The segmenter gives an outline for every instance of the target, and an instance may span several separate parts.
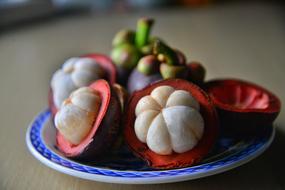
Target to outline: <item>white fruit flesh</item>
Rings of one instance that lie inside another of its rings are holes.
[[[194,148],[202,137],[204,132],[204,121],[199,111],[199,104],[195,98],[188,92],[183,90],[176,90],[169,86],[161,86],[156,88],[148,95],[140,99],[135,110],[137,116],[134,127],[136,135],[141,142],[146,143],[151,150],[156,153],[162,155],[168,155],[173,153],[171,152],[183,153]]]
[[[166,155],[171,154],[172,150],[171,140],[169,135],[167,127],[163,117],[161,113],[160,113],[153,121],[150,126],[148,131],[147,138],[147,144],[151,150],[161,155]]]
[[[97,92],[92,90],[87,87],[82,87],[72,93],[68,99],[62,104],[61,109],[57,113],[55,117],[55,126],[64,137],[67,140],[71,143],[75,145],[79,145],[91,130],[96,119],[100,108],[101,103],[101,99]]]
[[[140,141],[145,143],[146,141],[148,130],[149,127],[154,118],[158,115],[159,112],[157,111],[152,110],[148,110],[146,111],[145,111],[138,116],[135,122],[135,131]]]
[[[61,70],[60,68],[53,76],[51,82],[51,86],[53,93],[53,100],[56,107],[59,108],[64,100],[69,96],[71,92],[80,87],[87,86],[91,84],[94,81],[103,77],[105,73],[102,67],[94,60],[90,58],[79,58],[76,57],[68,59],[63,65]]]

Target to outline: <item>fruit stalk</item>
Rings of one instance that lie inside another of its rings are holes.
[[[135,43],[137,48],[141,48],[147,44],[149,40],[149,36],[150,34],[151,28],[154,22],[154,20],[149,18],[142,18],[138,20],[137,25],[137,29],[135,39]]]

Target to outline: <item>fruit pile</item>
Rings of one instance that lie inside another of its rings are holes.
[[[142,18],[138,20],[136,31],[123,29],[116,34],[113,40],[113,45],[110,57],[102,54],[90,54],[68,59],[52,77],[49,94],[49,105],[57,132],[56,134],[57,148],[66,156],[73,159],[84,161],[91,161],[103,159],[106,151],[113,149],[119,138],[124,140],[121,146],[128,146],[133,153],[147,162],[150,167],[164,169],[177,168],[189,166],[200,162],[211,150],[220,134],[235,137],[252,136],[271,126],[280,111],[281,105],[280,100],[271,92],[257,85],[237,79],[217,79],[205,82],[205,68],[198,62],[187,62],[185,55],[179,50],[170,46],[163,40],[150,34],[154,21],[148,18]]]

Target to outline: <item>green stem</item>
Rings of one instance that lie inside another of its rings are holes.
[[[154,22],[154,20],[149,18],[142,18],[138,20],[137,25],[137,29],[135,39],[135,43],[137,48],[141,48],[147,44],[148,43],[150,34],[151,28]]]
[[[158,56],[158,55],[163,58],[165,63],[169,65],[178,65],[179,63],[179,59],[176,52],[168,46],[162,42],[158,40],[157,39],[154,43],[153,53]]]

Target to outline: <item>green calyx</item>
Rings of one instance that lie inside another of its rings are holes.
[[[135,32],[131,30],[124,29],[120,31],[115,35],[114,39],[113,37],[112,45],[113,47],[118,46],[125,43],[134,44],[135,42]]]
[[[143,55],[148,55],[152,54],[153,47],[152,44],[148,44],[144,46],[140,49]]]
[[[153,49],[155,41],[159,40],[162,41],[159,37],[154,36],[150,36],[149,38],[149,42],[144,46],[140,49],[143,55],[148,55],[153,54]]]
[[[165,63],[161,63],[160,66],[160,72],[163,78],[163,79],[180,78],[184,78],[185,73],[187,68],[183,65],[170,65]]]
[[[111,53],[111,58],[116,65],[126,69],[129,70],[133,69],[137,64],[137,63],[141,56],[141,54],[135,46],[131,44],[127,43],[124,43],[114,48],[113,49]]]
[[[125,29],[118,32],[115,36],[112,43],[113,48],[111,52],[111,58],[114,63],[119,67],[128,70],[135,68],[138,63],[138,62],[142,55],[148,55],[152,53],[152,45],[150,45],[150,33],[154,20],[149,18],[142,18],[138,20],[137,25],[137,31],[134,31]]]
[[[137,25],[137,29],[135,37],[135,43],[136,47],[140,49],[141,48],[149,43],[149,39],[151,28],[154,22],[154,20],[149,18],[142,18],[138,20]]]
[[[159,71],[159,64],[160,64],[159,62],[154,55],[149,55],[142,57],[139,61],[137,66],[137,70],[145,75],[150,75],[156,73],[160,72]]]
[[[153,53],[158,56],[158,58],[160,61],[165,63],[169,65],[179,65],[179,61],[180,61],[178,56],[175,50],[172,49],[161,41],[160,40],[156,40],[154,43],[153,49]]]

